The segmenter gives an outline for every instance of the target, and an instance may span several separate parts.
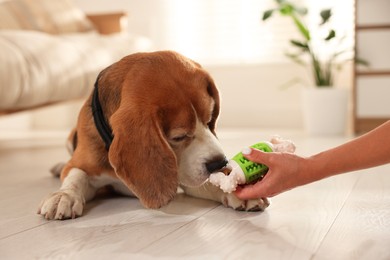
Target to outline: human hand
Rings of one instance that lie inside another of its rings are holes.
[[[305,176],[305,164],[307,159],[291,153],[280,153],[270,152],[272,153],[263,152],[259,150],[251,148],[245,148],[242,152],[245,157],[250,160],[259,163],[267,165],[269,169],[267,173],[263,179],[255,184],[238,187],[235,193],[237,197],[244,200],[258,198],[271,197],[300,185],[310,182],[308,176]]]

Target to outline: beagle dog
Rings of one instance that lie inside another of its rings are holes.
[[[264,210],[269,204],[265,198],[241,202],[233,193],[228,194],[208,182],[209,174],[223,167],[227,162],[223,151],[216,137],[216,123],[220,110],[219,94],[212,78],[199,64],[172,51],[161,51],[148,53],[138,53],[127,56],[102,71],[96,81],[94,91],[86,101],[80,112],[76,128],[71,133],[69,139],[69,149],[72,155],[70,160],[60,168],[60,176],[62,183],[60,190],[50,195],[41,202],[38,212],[47,219],[66,219],[81,216],[85,203],[93,198],[99,189],[109,186],[121,194],[137,197],[145,208],[157,209],[167,204],[175,197],[178,187],[182,188],[187,195],[218,201],[229,207],[239,210],[253,211]]]

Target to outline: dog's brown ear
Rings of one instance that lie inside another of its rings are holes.
[[[219,116],[220,110],[220,102],[219,93],[217,88],[214,82],[213,83],[212,79],[208,85],[207,90],[208,94],[212,97],[215,103],[214,102],[214,107],[212,111],[212,115],[211,120],[208,124],[209,128],[214,135],[216,136],[216,128],[217,120]]]
[[[152,115],[148,114],[144,111],[135,111],[129,106],[122,105],[118,109],[112,116],[110,121],[113,129],[114,139],[109,151],[109,160],[117,175],[140,200],[145,207],[152,208],[158,208],[167,204],[176,194],[178,185],[177,166],[176,156],[166,140],[160,124],[157,114]]]

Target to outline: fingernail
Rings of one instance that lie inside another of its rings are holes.
[[[251,148],[247,147],[243,149],[242,150],[242,154],[247,155],[251,154],[252,150]]]

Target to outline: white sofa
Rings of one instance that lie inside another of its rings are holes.
[[[147,38],[130,34],[123,31],[123,13],[104,15],[96,15],[88,17],[69,0],[20,0],[0,1],[0,114],[29,109],[63,101],[84,98],[89,94],[98,73],[104,68],[121,58],[134,52],[151,50],[151,43]]]

